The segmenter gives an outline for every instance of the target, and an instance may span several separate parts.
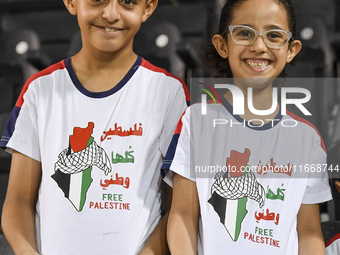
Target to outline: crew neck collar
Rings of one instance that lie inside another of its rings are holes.
[[[137,70],[141,64],[142,60],[141,56],[137,56],[137,59],[133,65],[128,72],[118,84],[111,89],[107,91],[99,92],[92,92],[83,87],[83,86],[78,79],[74,70],[71,63],[71,59],[70,57],[65,60],[65,65],[68,72],[72,81],[75,86],[80,92],[86,96],[93,98],[102,98],[107,97],[115,93],[121,89],[131,78]]]

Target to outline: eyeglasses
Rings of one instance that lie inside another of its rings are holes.
[[[269,30],[263,33],[261,33],[250,27],[242,25],[233,25],[228,27],[228,31],[227,29],[222,35],[223,36],[229,31],[234,42],[241,45],[251,45],[257,39],[258,35],[262,36],[265,44],[267,47],[275,49],[280,49],[286,46],[286,45],[292,37],[292,33],[284,30],[276,29]]]

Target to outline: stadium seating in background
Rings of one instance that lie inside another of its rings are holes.
[[[68,57],[67,52],[71,38],[79,28],[76,16],[70,15],[63,3],[58,0],[54,2],[58,2],[61,3],[59,7],[53,6],[53,0],[51,1],[39,1],[39,5],[36,0],[31,1],[33,6],[34,1],[39,6],[33,7],[24,11],[16,11],[15,7],[13,7],[12,11],[7,12],[0,16],[1,20],[0,27],[5,33],[10,33],[22,30],[28,30],[33,31],[39,39],[39,46],[38,51],[41,58],[40,62],[44,62],[47,58],[52,64],[60,61]],[[17,0],[10,0],[14,3]]]
[[[172,23],[168,22],[161,22],[157,21],[144,24],[136,35],[134,45],[134,49],[136,53],[155,65],[165,69],[166,70],[183,79],[184,79],[184,63],[176,53],[176,46],[181,40],[181,34],[177,26]]]
[[[314,15],[312,16],[306,15],[298,18],[297,37],[302,43],[302,49],[300,55],[302,59],[293,66],[287,65],[286,69],[287,77],[290,78],[312,78],[307,80],[301,80],[301,86],[303,86],[312,93],[312,100],[305,106],[311,111],[312,116],[307,119],[313,123],[319,130],[327,147],[329,144],[329,131],[328,124],[332,117],[330,113],[337,102],[336,93],[336,85],[332,84],[332,80],[327,80],[323,78],[335,78],[335,55],[330,41],[326,24],[322,18]],[[300,115],[299,112],[294,112],[295,114]]]
[[[198,51],[202,44],[211,39],[209,34],[211,29],[212,23],[211,19],[216,16],[209,15],[214,4],[214,1],[174,1],[173,4],[160,4],[150,18],[146,22],[142,24],[140,31],[137,33],[134,45],[135,52],[149,61],[153,64],[161,67],[174,74],[184,80],[189,87],[191,77],[197,77],[199,72],[199,67],[197,61]]]
[[[0,61],[3,65],[10,64],[19,66],[22,68],[23,76],[23,81],[26,81],[28,78],[39,70],[36,66],[29,62],[29,59],[33,59],[38,57],[32,57],[35,55],[39,55],[40,43],[38,35],[34,31],[26,29],[16,31],[8,32],[1,34],[2,40],[2,46],[0,49]]]
[[[318,77],[318,78],[325,77],[334,77],[335,73],[334,67],[335,59],[334,51],[331,44],[329,32],[325,22],[322,17],[314,15],[304,15],[298,17],[297,24],[297,39],[301,41],[302,47],[300,55],[302,56],[302,61],[293,67],[287,66],[287,71],[288,77],[306,78],[307,77],[311,78]]]

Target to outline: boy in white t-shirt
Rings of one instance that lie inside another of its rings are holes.
[[[188,91],[182,81],[138,56],[133,51],[133,40],[142,22],[146,21],[156,7],[158,0],[107,0],[103,1],[83,0],[63,0],[70,14],[77,15],[82,37],[82,48],[79,53],[32,76],[26,83],[12,113],[1,141],[1,146],[13,153],[7,196],[3,207],[2,227],[6,237],[16,254],[83,254],[164,254],[166,249],[165,231],[167,216],[161,218],[161,181],[159,169],[177,122],[189,99]]]

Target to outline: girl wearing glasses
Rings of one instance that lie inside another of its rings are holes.
[[[239,115],[233,113],[236,103],[230,90],[221,97],[220,104],[205,104],[207,115],[202,115],[203,103],[193,105],[186,110],[179,123],[162,167],[164,180],[173,186],[173,197],[168,224],[168,242],[172,255],[188,254],[284,254],[288,255],[317,254],[325,254],[325,248],[320,224],[318,203],[330,200],[331,194],[327,175],[325,146],[318,132],[313,125],[291,113],[281,114],[280,107],[273,95],[272,83],[275,78],[282,76],[285,65],[291,62],[301,49],[301,42],[294,39],[296,31],[294,10],[289,0],[228,0],[221,13],[219,33],[212,37],[213,47],[206,52],[206,62],[213,67],[217,77],[232,77],[234,90],[242,91],[245,99],[250,90],[253,108],[264,111],[270,109],[265,115],[259,115],[245,103],[243,114]],[[216,125],[223,121],[225,125]],[[287,123],[296,123],[289,127]]]

